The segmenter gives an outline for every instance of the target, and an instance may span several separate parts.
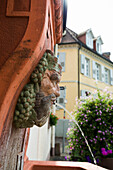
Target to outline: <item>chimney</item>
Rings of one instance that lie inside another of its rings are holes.
[[[110,60],[110,57],[111,53],[109,52],[104,52],[102,55],[108,59]]]

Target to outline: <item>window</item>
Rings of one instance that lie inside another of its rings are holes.
[[[66,92],[66,88],[64,86],[60,86],[60,96],[58,97],[56,102],[64,107],[65,107],[65,100]],[[58,109],[63,109],[59,106],[56,107],[58,111]]]
[[[91,49],[92,47],[92,42],[93,42],[91,34],[89,33],[87,36],[87,47],[88,45]]]
[[[93,62],[93,78],[97,80],[101,80],[102,79],[101,74],[101,65],[97,63],[94,61]]]
[[[101,54],[102,53],[101,50],[101,44],[98,42],[97,41],[96,47],[96,51]]]
[[[110,70],[106,68],[105,69],[105,83],[110,84]]]
[[[90,62],[88,58],[85,58],[85,75],[88,76],[89,76],[90,71],[89,70],[89,64]]]
[[[100,65],[96,63],[96,80],[101,80],[101,69]]]
[[[92,61],[93,63],[92,62],[93,66],[93,77],[94,79],[102,81],[103,83],[107,83],[108,84],[113,85],[113,72],[112,68],[111,70],[107,68],[102,65],[99,64],[94,61]]]
[[[64,98],[59,98],[59,103],[62,104],[64,103]]]
[[[84,74],[84,75],[89,77],[90,75],[90,59],[89,59],[83,55],[81,55],[81,73]]]
[[[86,96],[90,96],[91,94],[91,92],[87,91],[85,91]]]
[[[113,70],[111,68],[110,73],[110,84],[113,85]]]
[[[88,30],[86,34],[86,45],[91,48],[93,48],[93,40],[94,36],[91,30]]]
[[[99,43],[97,43],[97,52],[99,52]]]
[[[85,98],[87,98],[90,94],[91,96],[91,92],[87,90],[81,90],[81,96]]]
[[[109,69],[105,67],[102,65],[102,82],[113,85],[113,70],[111,69]]]
[[[103,42],[100,36],[98,38],[97,36],[96,43],[96,51],[101,54],[102,52],[101,45],[102,47]]]
[[[67,55],[63,52],[59,52],[57,58],[58,56],[58,62],[62,67],[62,72],[66,71],[65,70],[65,55]]]
[[[92,44],[92,40],[90,34],[88,36],[88,45],[91,46]]]

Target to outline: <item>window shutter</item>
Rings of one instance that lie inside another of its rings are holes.
[[[66,53],[62,52],[60,52],[59,54],[58,63],[62,66],[62,70],[64,73],[65,69],[65,57]]]
[[[91,75],[91,60],[89,58],[89,78]]]
[[[101,69],[102,77],[102,82],[105,82],[105,76],[104,78],[105,73],[105,69],[103,65],[101,67],[102,71]]]
[[[81,55],[81,73],[84,74],[85,70],[85,56],[83,55]]]
[[[57,103],[58,103],[64,107],[65,107],[65,103],[64,102],[66,94],[65,95],[66,91],[65,93],[65,87],[61,86],[60,89],[60,95],[57,99]],[[61,109],[61,107],[59,106],[57,106],[57,109]]]
[[[113,85],[113,70],[110,70],[110,84]]]
[[[96,79],[96,66],[95,61],[92,61],[93,69],[93,78]]]

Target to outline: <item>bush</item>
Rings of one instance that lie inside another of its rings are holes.
[[[56,125],[58,120],[58,117],[52,113],[50,115],[50,126]]]
[[[86,138],[97,161],[98,162],[103,158],[113,157],[113,152],[112,154],[113,146],[113,128],[112,124],[113,114],[113,99],[111,98],[111,94],[106,90],[101,93],[98,89],[95,93],[96,94],[91,95],[85,99],[81,98],[79,101],[78,99],[76,109],[73,114],[73,115],[83,131]],[[68,147],[70,151],[70,154],[68,159],[74,161],[84,161],[93,162],[93,160],[88,148],[82,135],[79,129],[76,125],[74,121],[73,120],[68,129],[67,135],[68,141]]]

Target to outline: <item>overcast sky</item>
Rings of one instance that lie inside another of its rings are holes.
[[[67,22],[67,27],[79,34],[80,33],[87,30],[87,29],[91,28],[93,33],[95,37],[100,36],[101,36],[102,39],[104,44],[102,46],[102,52],[111,52],[111,59],[113,62],[113,0],[67,0],[68,5]]]

